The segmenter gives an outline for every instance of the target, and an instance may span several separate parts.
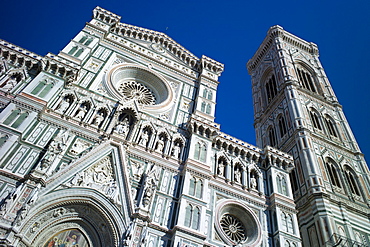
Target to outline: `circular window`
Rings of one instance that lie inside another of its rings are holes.
[[[261,241],[261,229],[260,224],[255,214],[245,205],[239,202],[232,200],[223,200],[218,203],[216,208],[215,225],[217,233],[219,234],[223,241],[229,245],[252,246],[258,246]]]
[[[146,110],[152,110],[156,111],[167,110],[171,103],[173,98],[173,95],[171,87],[167,81],[161,76],[153,71],[141,66],[128,64],[121,64],[116,66],[115,66],[107,73],[107,77],[105,83],[108,90],[109,94],[123,102],[125,102],[133,100]]]
[[[149,88],[142,84],[138,82],[132,81],[128,81],[130,82],[121,82],[117,87],[118,91],[121,92],[124,97],[124,99],[129,100],[133,99],[137,100],[140,104],[147,105],[153,105],[156,103],[156,99],[155,95]]]
[[[245,228],[242,222],[237,218],[230,214],[224,214],[221,219],[220,222],[222,229],[227,236],[231,239],[237,243],[241,243],[242,242],[246,239]]]

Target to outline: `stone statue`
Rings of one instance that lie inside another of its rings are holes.
[[[85,116],[87,112],[87,106],[85,105],[81,105],[78,112],[75,116],[77,119],[82,120]]]
[[[149,137],[148,132],[149,131],[145,130],[144,131],[142,134],[141,139],[139,143],[139,145],[141,145],[145,147],[146,147],[149,140]]]
[[[93,125],[99,127],[102,122],[103,122],[104,118],[104,114],[101,112],[97,114],[96,115],[96,116],[93,122]]]
[[[14,87],[17,83],[16,79],[12,77],[10,78],[9,79],[2,88],[4,90],[2,91],[7,91],[7,92],[13,89]]]
[[[118,134],[123,134],[125,136],[128,134],[129,130],[130,127],[128,118],[125,118],[123,121],[118,123],[118,125],[117,125],[115,130],[116,130]]]
[[[237,168],[234,173],[234,178],[237,183],[241,183],[241,172],[239,168]]]
[[[156,150],[162,153],[163,153],[164,149],[164,138],[162,135],[157,142],[157,145]]]
[[[256,189],[257,187],[257,181],[254,174],[253,176],[252,174],[251,178],[251,182],[250,180],[251,186],[252,189]]]
[[[58,109],[57,108],[57,112],[63,113],[69,108],[70,104],[70,100],[69,98],[65,98],[64,101],[63,99]]]
[[[174,147],[173,146],[172,155],[173,156],[176,158],[179,158],[181,152],[181,148],[179,143],[176,143]]]
[[[225,166],[223,161],[220,161],[218,167],[218,175],[223,176],[224,176],[224,172]]]

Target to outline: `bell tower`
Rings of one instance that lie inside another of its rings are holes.
[[[339,241],[364,246],[369,246],[370,229],[364,226],[369,226],[370,199],[369,190],[369,170],[345,116],[322,66],[319,60],[319,53],[317,45],[303,40],[289,33],[279,26],[273,26],[253,57],[247,64],[248,71],[252,78],[252,86],[256,137],[258,146],[263,147],[268,144],[292,155],[295,163],[295,168],[290,174],[293,192],[298,211],[299,225],[304,246],[335,246]]]

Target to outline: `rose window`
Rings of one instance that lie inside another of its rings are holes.
[[[224,214],[226,215],[223,215],[221,220],[220,223],[222,229],[228,237],[237,243],[239,243],[245,240],[246,238],[245,232],[245,228],[242,222],[237,218],[229,214]]]
[[[258,217],[249,207],[242,202],[230,199],[221,199],[217,204],[215,211],[215,227],[218,234],[226,246],[254,247],[260,246],[261,242],[261,237],[262,232]]]
[[[138,101],[140,104],[147,105],[154,105],[156,102],[156,98],[154,94],[149,88],[138,82],[132,81],[128,81],[130,82],[122,82],[119,86],[118,84],[117,90],[128,100],[134,99]]]

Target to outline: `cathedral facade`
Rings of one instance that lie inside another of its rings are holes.
[[[224,65],[206,56],[198,58],[165,34],[120,22],[121,17],[97,6],[93,11],[93,17],[58,55],[50,53],[43,57],[0,39],[0,135],[0,246],[183,246],[199,247],[204,246],[332,246],[347,242],[368,246],[370,233],[364,226],[369,225],[369,171],[318,59],[318,49],[314,44],[306,42],[276,26],[271,28],[262,44],[247,66],[252,77],[257,147],[223,132],[214,120],[218,80]]]

